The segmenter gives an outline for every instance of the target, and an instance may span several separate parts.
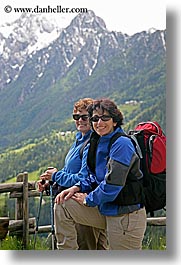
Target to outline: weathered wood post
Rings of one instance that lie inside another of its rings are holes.
[[[0,217],[0,240],[5,239],[6,236],[8,232],[9,218],[10,217]]]
[[[23,177],[23,248],[27,250],[29,238],[29,208],[28,191],[28,173],[26,172],[24,172]]]
[[[15,214],[15,220],[22,220],[23,218],[23,198],[22,196],[16,199]],[[23,182],[23,173],[22,173],[18,174],[18,175],[16,179],[17,182]]]
[[[29,237],[29,212],[28,193],[28,174],[29,173],[26,172],[18,174],[17,178],[17,182],[23,182],[22,195],[16,199],[15,215],[15,219],[18,220],[23,220],[23,230],[22,237],[21,235],[23,245],[23,249],[27,249]]]
[[[18,198],[16,198],[15,207],[15,220],[22,220],[23,218],[23,196],[22,196]],[[23,173],[19,173],[16,179],[16,182],[22,182],[23,180]],[[17,235],[18,240],[19,239],[22,239],[22,235]]]

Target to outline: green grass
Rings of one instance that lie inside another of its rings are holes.
[[[16,238],[14,237],[6,236],[6,238],[4,240],[0,241],[0,249],[3,250],[22,250],[22,242]]]
[[[124,113],[124,116],[126,114],[127,115],[138,109],[140,107],[140,103],[139,103],[135,105],[127,104],[125,104],[119,105],[119,107],[122,113]]]
[[[144,238],[143,243],[143,250],[166,250],[166,237],[164,236],[160,236],[159,233],[153,236],[152,232]],[[29,250],[50,250],[51,248],[51,239],[50,237],[37,235],[36,240],[36,244],[33,243],[35,243],[34,238],[35,240],[34,235],[30,235],[29,240],[29,244],[27,248]],[[0,241],[0,250],[22,250],[23,248],[22,241],[18,239],[14,236],[15,237],[9,236],[7,236],[4,240]],[[157,230],[158,228],[157,226],[157,228],[155,227]]]
[[[4,240],[0,241],[0,250],[23,250],[23,247],[22,240],[19,239],[15,236],[6,236],[6,238]],[[34,237],[32,234],[30,237],[29,243],[27,249],[28,250],[49,250],[50,248],[49,242],[47,242],[47,238],[45,237],[43,237],[37,236],[36,240],[36,244],[34,244]]]
[[[164,225],[163,227],[157,226],[147,226],[147,227],[144,238],[143,243],[143,249],[154,250],[166,250],[166,228]]]
[[[164,250],[162,251],[166,250],[166,237],[159,237],[159,238],[157,237],[156,239],[151,237],[147,239],[147,240],[143,245],[143,250]]]
[[[39,178],[40,174],[40,170],[35,171],[30,173],[28,173],[28,181],[37,181]],[[5,183],[12,183],[16,182],[16,177],[14,177],[12,178],[7,180]]]

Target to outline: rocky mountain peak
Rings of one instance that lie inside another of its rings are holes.
[[[81,27],[83,29],[89,28],[107,30],[106,27],[106,25],[103,19],[95,15],[95,14],[92,10],[88,10],[88,12],[86,13],[82,13],[75,17],[72,21],[70,25],[72,27]]]
[[[20,16],[20,18],[15,21],[11,23],[7,23],[1,26],[0,29],[1,36],[0,39],[0,47],[1,45],[0,53],[7,61],[11,55],[15,52],[15,46],[17,50],[22,52],[28,55],[34,50],[38,50],[47,46],[60,35],[61,30],[58,26],[55,21],[50,21],[40,14],[31,14],[25,13]]]
[[[46,19],[43,15],[39,14],[32,14],[24,13],[18,19],[11,23],[7,23],[1,26],[0,27],[0,54],[1,58],[0,63],[0,67],[3,71],[1,69],[0,76],[0,90],[4,88],[2,87],[18,77],[20,71],[23,65],[27,58],[31,53],[41,49],[47,46],[56,39],[58,38],[62,29],[59,28],[55,21],[50,21]]]

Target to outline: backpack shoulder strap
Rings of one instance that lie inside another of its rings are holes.
[[[85,149],[86,145],[90,142],[90,136],[89,138],[85,140],[85,141],[82,145],[79,152],[80,156],[81,160],[83,156],[84,147]]]
[[[114,142],[120,137],[123,136],[130,138],[130,136],[126,134],[121,132],[119,132],[115,133],[111,138],[108,146],[108,151],[110,152],[111,147]]]
[[[134,135],[130,135],[130,139],[131,139],[135,147],[136,151],[136,152],[141,160],[142,158],[143,160],[143,155],[139,144],[135,135],[133,134]]]
[[[117,132],[117,133],[113,135],[111,139],[108,147],[109,152],[112,145],[119,137],[124,136],[129,138],[129,140],[130,138],[132,142],[140,159],[144,158],[143,157],[142,152],[136,137],[134,135],[130,135],[125,133]]]
[[[90,170],[94,173],[95,173],[96,161],[96,153],[98,142],[100,137],[97,133],[93,132],[91,135],[90,140],[90,146],[88,151],[87,160],[87,164]]]

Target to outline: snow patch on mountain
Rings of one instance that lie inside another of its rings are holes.
[[[2,41],[0,43],[0,53],[2,54],[5,50],[5,46],[7,43],[9,39],[11,43],[16,41],[17,42],[22,44],[25,48],[28,55],[32,53],[35,50],[39,50],[45,47],[46,47],[52,42],[58,38],[62,30],[53,19],[49,21],[47,18],[40,14],[26,14],[26,13],[21,15],[19,19],[18,18],[15,22],[3,24],[0,28],[1,37]]]

